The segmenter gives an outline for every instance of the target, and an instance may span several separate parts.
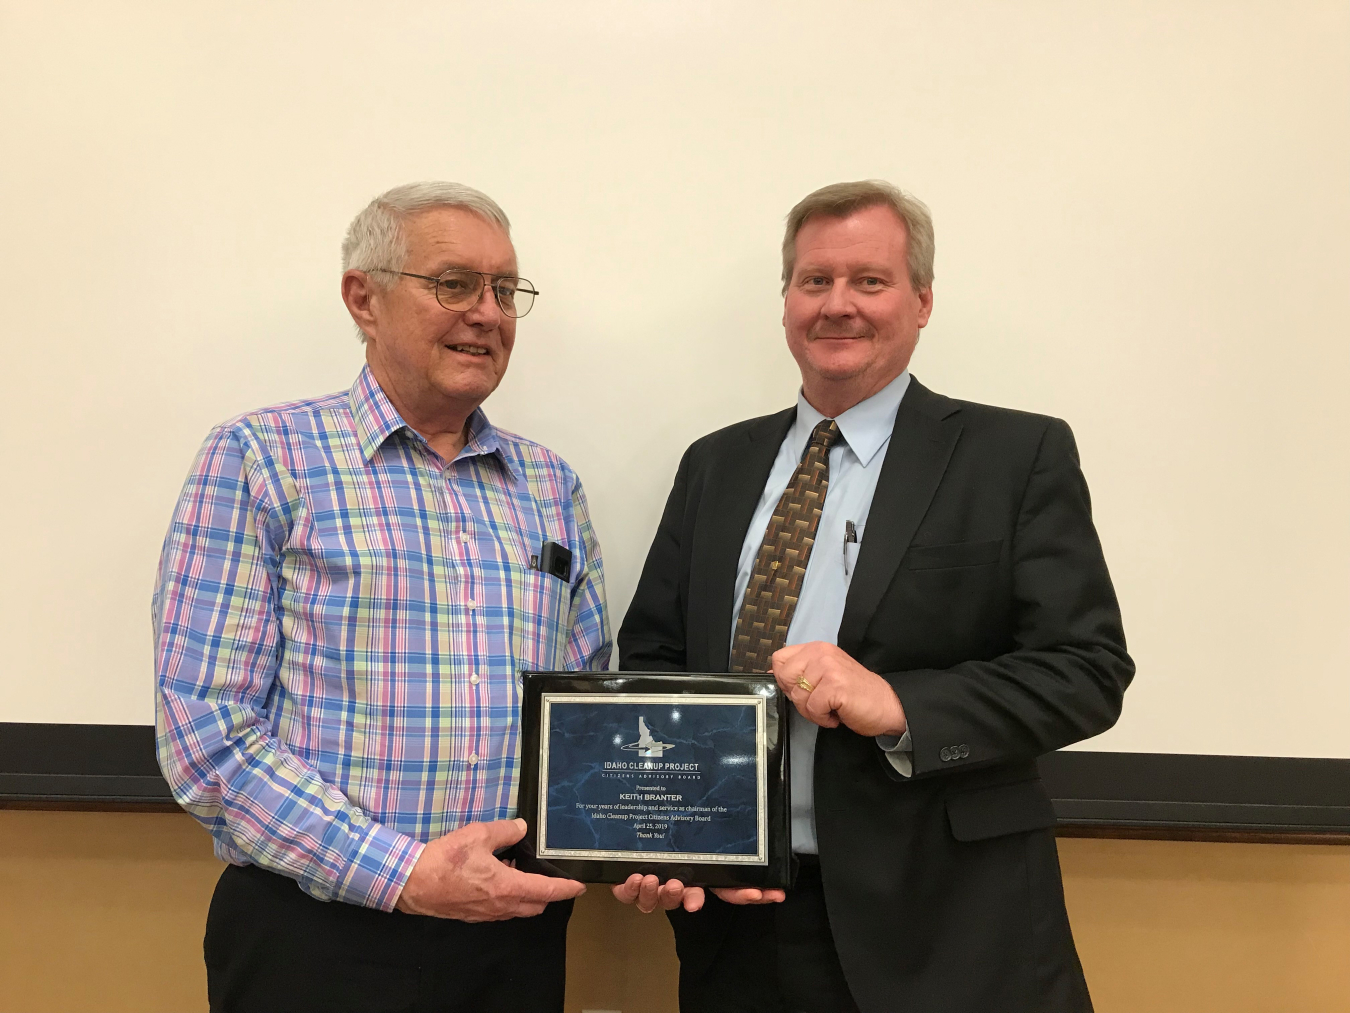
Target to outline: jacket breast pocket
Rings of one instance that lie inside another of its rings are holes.
[[[987,541],[954,543],[937,545],[911,546],[904,556],[904,566],[909,569],[935,569],[978,566],[998,562],[1003,546],[1003,539]]]
[[[946,800],[946,809],[953,837],[964,842],[983,840],[1011,834],[1054,827],[1056,818],[1051,801],[1039,778],[952,794]]]

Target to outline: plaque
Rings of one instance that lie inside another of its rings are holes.
[[[521,869],[598,883],[619,883],[635,872],[702,886],[786,887],[790,876],[787,722],[787,701],[771,676],[657,673],[594,673],[524,672],[523,679],[521,770],[518,812],[530,829],[512,854]]]

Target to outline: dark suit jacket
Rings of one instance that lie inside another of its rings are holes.
[[[893,685],[907,714],[913,742],[913,778],[899,776],[874,742],[843,728],[820,730],[815,756],[815,819],[831,929],[850,987],[863,1013],[904,1010],[968,1013],[1091,1009],[1066,917],[1053,835],[1054,814],[1035,765],[1038,756],[1112,726],[1133,671],[1071,431],[1061,420],[948,399],[912,380],[898,411],[839,630],[838,646]],[[720,430],[695,442],[684,456],[619,639],[623,669],[727,671],[738,557],[751,517],[795,408]],[[712,959],[735,916],[728,905],[673,920],[685,975]]]

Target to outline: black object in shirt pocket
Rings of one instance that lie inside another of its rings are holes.
[[[910,569],[933,569],[978,566],[998,562],[1003,546],[1003,539],[987,541],[954,543],[937,545],[911,546],[905,556],[905,566]]]

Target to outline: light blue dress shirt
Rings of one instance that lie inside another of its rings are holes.
[[[838,631],[874,493],[902,399],[911,379],[907,370],[880,391],[835,418],[842,436],[830,450],[827,494],[799,598],[786,639],[787,645],[818,641],[837,643]],[[780,447],[744,541],[739,560],[732,623],[733,633],[755,561],[773,511],[799,464],[814,427],[825,418],[799,393],[796,419]],[[817,727],[792,709],[790,730],[791,798],[793,851],[818,853],[814,819],[813,769]],[[913,772],[909,731],[901,737],[879,737],[876,741],[898,772],[907,777]],[[854,524],[856,542],[845,542],[849,520]]]

